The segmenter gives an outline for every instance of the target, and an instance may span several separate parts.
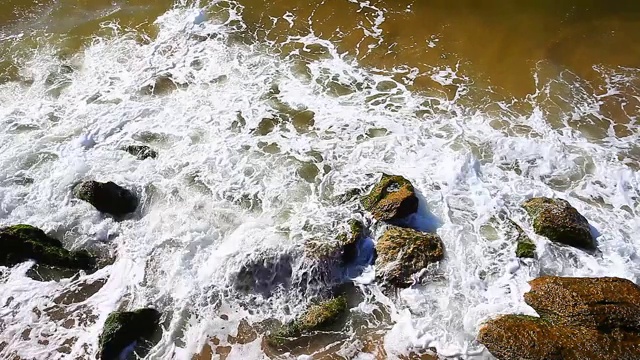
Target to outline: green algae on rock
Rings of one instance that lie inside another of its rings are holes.
[[[158,154],[157,152],[148,146],[144,145],[128,145],[121,148],[121,150],[125,151],[134,156],[139,160],[144,160],[148,158],[152,158],[153,159],[157,158]]]
[[[335,324],[348,309],[347,300],[345,296],[340,296],[311,306],[307,309],[308,310],[295,320],[268,335],[266,339],[268,344],[277,348],[281,347],[291,340],[304,334],[319,330],[323,330]]]
[[[356,219],[352,219],[348,221],[349,228],[347,232],[342,233],[338,235],[338,240],[342,247],[342,259],[343,263],[349,263],[353,261],[358,256],[357,244],[364,236],[364,224],[360,221]]]
[[[138,205],[138,199],[132,192],[112,182],[103,183],[95,181],[84,181],[74,189],[74,195],[79,199],[87,202],[94,206],[98,211],[119,217],[135,211]]]
[[[629,280],[618,278],[575,278],[548,276],[535,279],[530,282],[531,291],[525,294],[525,302],[536,310],[540,318],[521,315],[505,315],[491,320],[484,324],[479,333],[478,339],[493,355],[502,360],[531,359],[553,359],[564,360],[597,359],[611,360],[640,358],[640,288]]]
[[[516,250],[516,256],[519,258],[535,258],[536,254],[536,245],[530,240],[522,240],[517,243]]]
[[[595,249],[595,242],[591,234],[589,224],[586,218],[583,216],[565,200],[540,197],[530,199],[524,202],[522,206],[532,219],[533,227],[536,234],[547,237],[549,240],[578,248],[590,250]]]
[[[410,181],[401,176],[383,174],[379,183],[373,188],[369,194],[364,196],[362,200],[362,204],[365,210],[369,211],[376,220],[387,221],[403,218],[416,212],[418,208],[418,199],[416,196],[414,188]]]
[[[158,334],[161,330],[159,323],[161,315],[157,310],[149,308],[145,308],[130,312],[114,312],[109,315],[106,320],[99,341],[99,360],[113,360],[121,358],[121,353],[135,342],[134,350],[139,356],[143,357],[153,345],[154,336]]]
[[[382,236],[377,243],[376,248],[378,256],[376,262],[376,268],[377,276],[397,287],[407,287],[411,285],[411,275],[426,267],[430,264],[440,261],[444,256],[444,245],[438,234],[424,233],[412,229],[397,227],[390,227]]]
[[[70,269],[87,270],[94,268],[96,262],[95,258],[85,251],[71,251],[64,249],[61,242],[45,234],[41,229],[28,225],[20,224],[0,229],[0,264],[4,266],[12,266],[30,259],[36,261],[38,264]]]

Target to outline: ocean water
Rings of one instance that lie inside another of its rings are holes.
[[[26,276],[33,263],[0,269],[0,357],[8,359],[94,359],[103,324],[110,311],[152,306],[163,312],[163,336],[147,357],[151,359],[357,359],[396,358],[429,350],[449,359],[493,359],[475,339],[482,322],[500,313],[535,313],[521,299],[529,280],[542,274],[572,276],[619,276],[639,282],[640,180],[640,147],[637,117],[640,106],[638,6],[626,1],[616,6],[593,0],[580,7],[539,2],[518,7],[502,2],[435,2],[337,1],[325,2],[280,1],[254,4],[244,1],[162,2],[128,1],[3,3],[0,37],[0,226],[27,223],[40,227],[74,249],[88,249],[114,259],[113,263],[94,273],[57,281],[35,281]],[[403,175],[414,183],[421,201],[418,213],[405,220],[408,226],[438,233],[445,244],[446,259],[424,272],[425,282],[388,294],[374,281],[375,265],[366,265],[373,245],[385,228],[360,211],[356,200],[338,200],[352,189],[368,189],[383,172]],[[350,317],[343,331],[320,335],[292,353],[276,353],[261,342],[270,321],[289,321],[339,283],[351,284]],[[533,196],[563,197],[590,221],[599,245],[595,255],[556,245],[534,234],[519,203]],[[304,256],[305,243],[333,239],[352,217],[363,219],[372,231],[357,265],[345,269],[319,264]],[[142,201],[134,215],[120,222],[73,198],[71,188],[84,179],[113,181],[134,191]],[[536,260],[516,260],[514,239],[502,223],[509,217],[522,226],[538,247]],[[130,143],[148,144],[160,153],[157,159],[138,160],[117,148]]]

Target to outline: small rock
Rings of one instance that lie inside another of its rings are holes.
[[[536,256],[536,244],[529,240],[530,241],[520,241],[517,243],[516,252],[516,256],[519,258],[535,258]]]
[[[133,351],[140,357],[144,357],[154,344],[154,336],[161,332],[159,322],[161,315],[157,310],[149,308],[145,308],[130,312],[114,312],[109,315],[105,322],[102,333],[99,340],[99,360],[114,360],[127,358],[127,354],[122,354],[124,350],[133,347]]]
[[[294,321],[284,326],[277,331],[273,332],[267,336],[267,343],[271,346],[279,348],[294,338],[314,331],[327,329],[336,323],[348,309],[347,300],[345,296],[340,296],[309,307],[306,312]]]
[[[412,285],[411,276],[415,273],[426,267],[430,264],[440,261],[444,256],[444,246],[442,241],[438,235],[429,233],[420,232],[412,229],[396,227],[392,227],[384,233],[377,243],[376,248],[378,256],[376,262],[376,270],[377,276],[397,287],[403,288]]]
[[[41,229],[28,225],[15,225],[0,229],[0,265],[5,266],[12,266],[30,259],[35,261],[39,264],[74,270],[90,270],[94,268],[96,259],[86,251],[69,251],[64,249],[61,242],[53,238],[46,235]]]
[[[591,250],[595,249],[595,242],[591,234],[588,221],[573,207],[565,200],[540,197],[541,198],[533,198],[524,202],[522,206],[532,219],[534,231],[539,235],[544,236],[552,241],[563,244],[579,248]]]
[[[142,160],[149,158],[155,159],[158,155],[157,152],[148,146],[144,145],[128,145],[121,148],[121,150],[125,151],[132,155],[137,157],[137,159]]]
[[[74,189],[74,193],[76,197],[89,203],[95,207],[98,211],[119,217],[135,211],[138,204],[138,199],[132,192],[112,182],[103,183],[95,181],[84,181]]]
[[[362,200],[363,207],[372,214],[375,219],[383,221],[388,221],[403,218],[417,211],[419,202],[414,190],[414,188],[410,181],[401,176],[396,176],[383,174],[379,183]]]
[[[350,263],[354,261],[358,255],[358,250],[357,245],[359,241],[363,238],[364,234],[364,227],[363,223],[356,219],[352,219],[348,221],[349,231],[345,233],[338,234],[338,240],[342,247],[342,260],[344,264]]]

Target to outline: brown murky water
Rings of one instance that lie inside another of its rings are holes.
[[[389,69],[403,65],[416,69],[421,73],[433,67],[458,65],[476,80],[491,84],[500,92],[521,97],[535,91],[532,74],[537,63],[542,61],[558,69],[568,69],[586,80],[594,80],[593,65],[603,65],[609,67],[640,67],[640,2],[628,0],[610,2],[601,0],[567,1],[553,1],[463,0],[454,2],[443,0],[417,1],[369,1],[367,7],[352,1],[323,1],[278,0],[242,2],[245,7],[243,15],[248,24],[255,26],[256,35],[281,43],[291,36],[303,36],[312,32],[319,37],[331,40],[339,45],[339,49],[352,55],[362,64],[376,68]],[[94,0],[70,1],[41,0],[35,1],[5,0],[0,3],[0,25],[4,34],[28,33],[38,31],[64,36],[73,50],[77,50],[91,38],[100,32],[101,24],[114,20],[123,26],[153,34],[152,21],[172,6],[172,0]],[[419,77],[415,82],[417,87],[430,86],[428,77]],[[292,24],[281,18],[287,14],[293,15]],[[375,36],[378,28],[383,36]],[[377,20],[381,21],[379,27],[374,26]]]

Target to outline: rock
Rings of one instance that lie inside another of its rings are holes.
[[[121,148],[121,150],[125,151],[132,155],[137,157],[137,159],[142,160],[149,158],[155,159],[158,155],[157,152],[148,146],[144,145],[128,145]]]
[[[536,256],[536,245],[530,240],[526,241],[520,241],[517,243],[516,252],[516,256],[519,258],[535,258]]]
[[[85,181],[76,187],[74,193],[76,197],[89,203],[95,207],[98,211],[119,217],[135,211],[138,204],[138,199],[132,192],[112,182],[103,183],[95,181]]]
[[[415,194],[414,188],[410,181],[401,176],[383,174],[379,183],[362,200],[363,207],[372,214],[375,219],[383,221],[393,220],[403,218],[416,212],[418,208],[418,199]]]
[[[109,315],[105,322],[102,333],[99,340],[99,359],[104,360],[116,360],[122,358],[121,353],[135,342],[133,349],[140,357],[144,357],[146,352],[153,346],[154,338],[161,330],[159,323],[161,315],[157,310],[149,308],[145,308],[130,312],[114,312]]]
[[[601,360],[640,359],[640,337],[636,334],[627,334],[618,338],[614,335],[609,335],[590,328],[557,326],[535,317],[519,315],[506,315],[490,321],[481,328],[478,339],[497,358],[501,360],[573,360],[596,359]]]
[[[53,238],[46,235],[41,229],[28,225],[16,225],[0,229],[0,265],[5,266],[12,266],[30,259],[35,261],[39,264],[69,269],[82,270],[90,270],[94,268],[96,259],[86,251],[69,251],[64,249],[61,242]]]
[[[532,219],[534,231],[538,234],[546,237],[552,241],[579,248],[590,250],[596,249],[595,242],[591,234],[588,221],[574,208],[567,201],[559,199],[542,198],[533,198],[524,202],[522,206]]]
[[[524,295],[525,302],[535,310],[542,317],[551,321],[555,324],[560,324],[568,326],[579,326],[596,328],[605,331],[610,331],[618,329],[640,332],[640,288],[632,282],[626,279],[606,277],[600,278],[579,278],[546,276],[535,279],[530,282],[531,290]]]
[[[358,254],[358,250],[357,245],[360,240],[364,237],[364,227],[363,223],[356,219],[352,219],[348,221],[349,228],[348,232],[342,233],[338,236],[338,241],[342,247],[342,262],[345,264],[353,262],[357,258]]]
[[[377,243],[376,248],[378,256],[376,262],[376,274],[384,280],[397,287],[409,287],[412,283],[410,276],[431,264],[441,260],[444,256],[444,246],[439,236],[435,234],[420,232],[412,229],[396,227],[390,227],[382,236]]]
[[[314,331],[324,330],[330,327],[340,320],[343,314],[347,311],[348,307],[346,296],[340,296],[309,307],[305,313],[292,322],[284,326],[280,329],[267,335],[267,343],[271,346],[279,348],[295,338]]]
[[[480,330],[478,339],[493,355],[502,360],[531,359],[553,359],[564,360],[597,359],[613,360],[622,359],[640,359],[640,287],[628,280],[617,278],[570,278],[549,276],[535,279],[530,282],[531,291],[524,295],[525,301],[541,316],[507,315],[488,321]]]

